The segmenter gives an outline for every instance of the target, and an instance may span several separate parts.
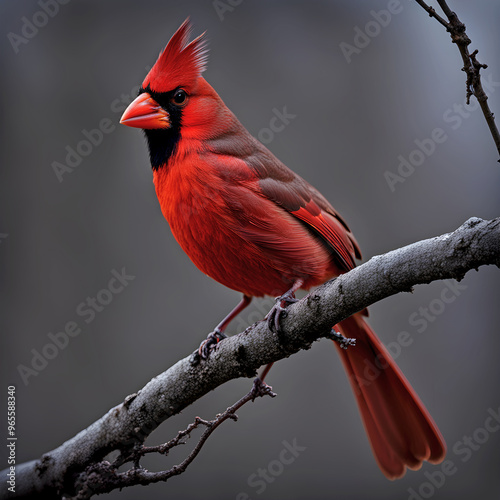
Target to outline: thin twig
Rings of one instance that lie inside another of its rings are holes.
[[[428,12],[430,17],[433,17],[439,22],[446,28],[448,29],[449,25],[442,17],[438,15],[433,7],[429,6],[422,0],[416,0],[416,2],[420,5]]]
[[[248,402],[267,395],[271,397],[277,396],[270,387],[258,378],[254,382],[252,389],[242,398],[222,413],[217,415],[215,419],[209,421],[196,417],[194,422],[184,430],[179,432],[176,437],[166,443],[156,446],[140,446],[125,457],[120,457],[112,464],[106,461],[91,465],[82,473],[77,481],[79,491],[74,500],[88,499],[97,494],[107,493],[114,490],[141,484],[145,485],[162,481],[166,482],[169,478],[183,473],[200,452],[205,443],[218,426],[228,419],[237,421],[238,417],[235,412]],[[172,448],[184,443],[183,438],[190,437],[192,431],[201,425],[205,426],[206,428],[195,447],[185,460],[166,471],[152,472],[139,466],[139,460],[147,454],[156,453],[167,455]],[[128,462],[134,462],[134,467],[125,472],[117,472],[118,467]]]
[[[467,74],[466,83],[466,102],[470,105],[470,98],[473,94],[478,101],[484,115],[499,154],[500,154],[500,134],[495,122],[494,115],[491,111],[487,102],[488,97],[485,92],[482,86],[480,72],[481,69],[486,69],[488,66],[477,61],[476,56],[479,50],[475,50],[472,54],[469,54],[468,46],[471,42],[466,33],[466,26],[459,19],[456,13],[450,9],[445,0],[437,0],[439,4],[449,21],[448,23],[440,16],[436,12],[432,7],[428,5],[422,0],[416,0],[417,3],[428,12],[429,16],[434,18],[447,29],[452,39],[452,42],[456,44],[461,54],[464,65],[462,69]]]
[[[450,17],[454,15],[454,12],[451,11],[445,0],[437,0],[439,4],[446,16],[450,19]]]

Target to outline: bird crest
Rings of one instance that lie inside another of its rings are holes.
[[[161,93],[171,91],[179,87],[184,87],[187,91],[195,85],[198,78],[205,69],[208,53],[206,46],[205,32],[190,42],[189,40],[192,27],[188,17],[173,35],[165,48],[160,54],[155,64],[146,77],[143,83],[143,89],[148,87],[154,92]]]

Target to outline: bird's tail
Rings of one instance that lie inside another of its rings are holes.
[[[425,460],[434,463],[439,463],[444,459],[446,447],[443,437],[421,401],[390,355],[385,347],[365,321],[361,313],[357,314],[341,322],[338,326],[345,337],[356,338],[356,345],[343,349],[336,343],[356,397],[363,421],[373,452],[382,471],[390,480],[404,476],[407,467],[411,469],[419,469]]]

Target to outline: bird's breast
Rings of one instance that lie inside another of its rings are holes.
[[[200,270],[225,286],[252,296],[279,295],[288,290],[297,278],[303,279],[307,286],[319,284],[331,276],[331,257],[321,242],[312,236],[302,223],[272,202],[259,194],[257,179],[252,179],[253,173],[246,177],[244,173],[217,167],[217,162],[194,155],[177,164],[170,164],[168,168],[161,168],[154,172],[154,183],[163,214],[167,220],[177,241],[193,262]]]
[[[167,170],[161,168],[154,173],[154,184],[162,212],[169,224],[172,232],[177,241],[196,266],[203,272],[228,287],[240,291],[244,288],[256,295],[264,295],[257,290],[249,290],[247,286],[241,283],[241,261],[245,259],[243,250],[244,242],[231,228],[234,224],[234,218],[226,199],[226,189],[227,181],[213,167],[196,157],[178,164],[171,164]],[[245,253],[251,252],[247,248]]]

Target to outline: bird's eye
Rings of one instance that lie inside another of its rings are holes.
[[[184,105],[187,101],[187,93],[183,89],[180,89],[176,90],[171,100],[172,103],[178,106],[180,106]]]

